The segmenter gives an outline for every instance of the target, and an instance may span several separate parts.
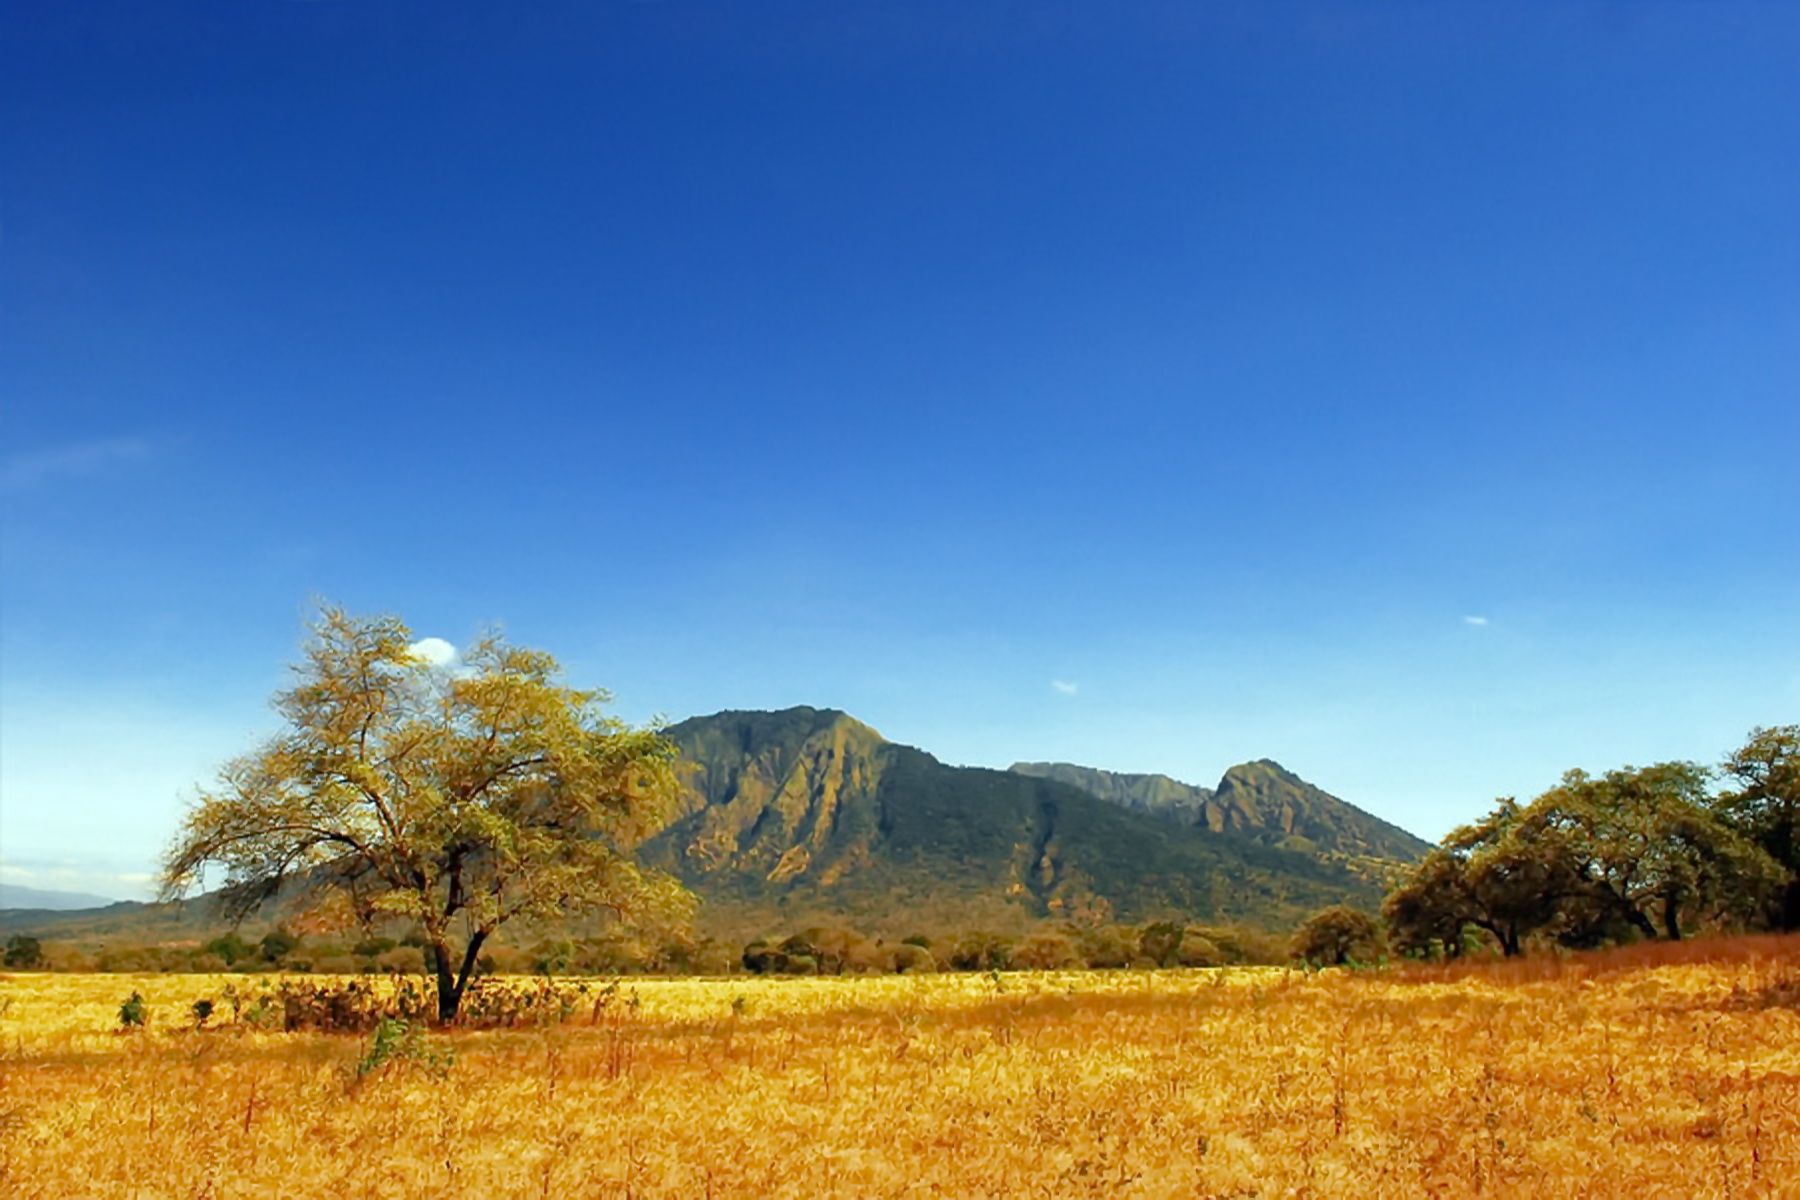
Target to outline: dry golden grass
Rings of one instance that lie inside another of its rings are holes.
[[[0,1193],[9,1197],[980,1196],[1800,1196],[1800,939],[1747,939],[1663,957],[1630,954],[1514,968],[1359,975],[1256,971],[1005,975],[851,979],[628,982],[639,1003],[613,1005],[598,1023],[433,1037],[455,1053],[447,1070],[406,1059],[358,1077],[366,1037],[183,1030],[188,1005],[226,980],[199,976],[0,976]],[[137,988],[153,1010],[146,1033],[116,1034],[118,1002]]]

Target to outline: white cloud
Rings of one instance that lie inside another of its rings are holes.
[[[434,667],[442,668],[455,664],[460,657],[455,646],[444,639],[433,637],[427,637],[410,644],[408,648],[413,656]]]
[[[1489,620],[1486,616],[1474,615],[1465,615],[1462,619],[1466,625],[1477,627],[1483,627],[1489,625]]]
[[[1057,679],[1053,679],[1050,684],[1053,691],[1065,696],[1075,696],[1078,691],[1078,683]]]
[[[0,460],[0,491],[20,491],[62,478],[80,477],[98,473],[118,464],[144,459],[153,452],[153,444],[142,438],[114,438],[11,454]]]

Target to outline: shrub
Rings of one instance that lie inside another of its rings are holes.
[[[139,992],[135,990],[121,1005],[118,1012],[118,1017],[121,1027],[125,1029],[141,1029],[147,1022],[148,1012],[144,1001]]]
[[[392,1064],[405,1064],[417,1066],[439,1076],[447,1072],[453,1060],[453,1053],[447,1049],[440,1051],[430,1045],[418,1024],[395,1018],[382,1018],[374,1028],[369,1047],[355,1069],[356,1077],[361,1078]]]
[[[1382,942],[1379,928],[1370,916],[1347,906],[1337,905],[1322,910],[1309,919],[1295,934],[1293,956],[1307,963],[1323,966],[1339,966],[1359,961],[1368,962],[1380,955]]]
[[[1128,932],[1108,927],[1086,931],[1080,938],[1079,953],[1089,967],[1099,969],[1113,969],[1126,967],[1138,956],[1137,939]]]
[[[988,971],[1003,970],[1010,966],[1013,952],[1012,939],[997,934],[974,931],[957,940],[948,957],[949,964],[957,970]]]
[[[1210,939],[1194,931],[1188,931],[1183,936],[1175,952],[1175,962],[1182,967],[1214,967],[1223,965],[1225,958],[1219,946]]]
[[[1062,934],[1050,932],[1038,932],[1030,935],[1015,949],[1011,957],[1012,965],[1026,969],[1056,970],[1082,966],[1082,961],[1072,941]]]
[[[201,948],[203,952],[216,956],[228,967],[251,958],[254,952],[252,947],[234,931],[205,943]]]
[[[918,974],[933,973],[938,970],[938,963],[929,949],[907,941],[896,947],[893,953],[893,968],[896,973],[905,974]]]
[[[44,965],[44,957],[40,940],[26,935],[20,934],[8,938],[4,951],[3,960],[5,967],[19,969],[34,969]]]
[[[283,929],[277,928],[264,935],[259,944],[259,953],[265,962],[273,964],[281,961],[299,946],[301,939]]]

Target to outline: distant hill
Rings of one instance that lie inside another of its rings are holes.
[[[1165,775],[1119,773],[1063,762],[1020,762],[1010,766],[1011,771],[1061,782],[1133,811],[1166,818],[1188,825],[1203,823],[1202,816],[1213,795],[1211,789],[1179,781]]]
[[[1064,763],[1016,763],[1012,772],[1064,782],[1114,804],[1190,826],[1308,853],[1344,858],[1409,862],[1420,858],[1431,848],[1428,842],[1310,784],[1272,760],[1264,759],[1231,767],[1213,790],[1158,775],[1124,774]]]
[[[1279,927],[1322,905],[1346,901],[1372,906],[1378,899],[1376,885],[1315,853],[1219,833],[1203,824],[1177,825],[1053,778],[944,764],[922,751],[890,742],[842,711],[804,707],[775,712],[725,712],[684,722],[668,730],[689,764],[680,817],[645,849],[646,860],[677,875],[705,899],[713,921],[771,926],[824,916],[901,931],[911,925],[1015,924],[1042,918],[1106,917],[1133,921],[1174,914]]]
[[[112,899],[91,894],[32,888],[19,885],[0,883],[0,909],[59,911],[97,908],[116,903]]]

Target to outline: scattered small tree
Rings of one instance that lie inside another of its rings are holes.
[[[282,928],[276,928],[265,934],[258,944],[258,952],[265,963],[278,964],[298,948],[300,941],[298,937]]]
[[[6,967],[17,969],[34,969],[40,967],[45,963],[41,943],[37,938],[22,934],[16,934],[8,939],[4,949],[3,962]]]
[[[1371,961],[1379,955],[1381,946],[1380,931],[1373,918],[1362,912],[1340,904],[1322,910],[1306,921],[1296,933],[1293,948],[1294,956],[1306,962],[1326,966],[1340,966],[1357,961]]]
[[[210,864],[224,870],[223,901],[231,915],[246,916],[285,890],[313,907],[368,926],[400,916],[416,922],[436,977],[439,1020],[454,1020],[485,943],[501,925],[516,918],[562,919],[602,909],[624,918],[682,910],[690,900],[673,880],[639,869],[630,849],[669,817],[677,791],[673,746],[654,729],[632,728],[600,712],[605,693],[562,686],[554,658],[489,636],[473,646],[454,669],[435,665],[414,651],[411,631],[396,618],[357,619],[328,607],[315,627],[294,685],[275,699],[287,729],[261,749],[232,762],[188,815],[164,866],[164,897],[185,895]]]

